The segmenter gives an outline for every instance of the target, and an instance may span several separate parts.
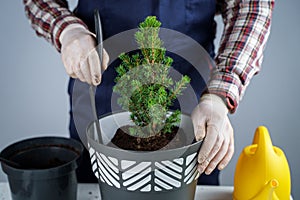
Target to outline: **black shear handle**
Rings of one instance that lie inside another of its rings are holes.
[[[101,24],[100,15],[98,10],[95,10],[94,12],[95,28],[97,43],[96,50],[98,54],[100,62],[100,67],[102,67],[103,51],[102,29]],[[92,109],[93,116],[95,121],[96,135],[94,136],[96,140],[98,140],[100,144],[103,144],[102,136],[99,122],[97,114],[96,105],[95,99],[96,87],[91,84],[89,88],[89,92]]]
[[[102,28],[100,16],[98,9],[95,9],[94,12],[95,31],[97,41],[97,45],[96,49],[99,56],[100,62],[102,67],[103,55],[103,39]]]

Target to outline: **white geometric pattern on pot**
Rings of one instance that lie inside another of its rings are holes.
[[[131,191],[140,190],[145,192],[151,190],[151,181],[152,177],[151,172],[151,162],[143,162],[137,163],[134,161],[121,160],[121,168],[126,170],[122,173],[123,185],[127,190]]]
[[[182,184],[189,184],[193,181],[198,178],[197,165],[197,153],[194,153],[183,158],[178,158],[171,160],[157,161],[152,163],[149,161],[139,162],[131,160],[119,160],[115,158],[107,156],[101,153],[96,152],[92,147],[89,147],[89,151],[91,159],[92,167],[95,176],[103,182],[113,187],[120,188],[122,187],[129,191],[134,191],[149,192],[153,189],[155,191],[172,190],[181,187]],[[122,169],[122,172],[118,169]]]
[[[185,177],[184,182],[187,184],[189,184],[198,177],[197,176],[198,173],[196,169],[197,167],[197,153],[194,153],[192,154],[188,156],[187,155],[186,162],[186,168],[184,174]]]
[[[104,181],[101,176],[101,178],[100,178],[98,168],[97,159],[95,152],[95,151],[88,143],[90,158],[91,160],[92,170],[94,173],[97,179],[99,179],[99,177],[104,183]]]
[[[98,168],[100,173],[101,181],[106,183],[111,186],[116,186],[114,187],[120,188],[121,187],[119,181],[120,180],[119,175],[118,163],[116,159],[111,157],[107,158],[104,154],[96,152]]]
[[[177,188],[181,187],[182,171],[183,171],[182,166],[179,165],[167,160],[159,162],[155,162],[155,166],[156,168],[154,172],[155,176],[154,183],[155,181],[155,185],[154,189],[155,191],[170,190],[174,189],[174,187]]]
[[[134,161],[122,160],[121,162],[121,166],[122,170],[124,170],[130,167],[135,164],[136,164],[136,161]]]

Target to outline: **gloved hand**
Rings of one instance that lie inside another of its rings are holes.
[[[66,27],[62,32],[59,39],[61,43],[61,52],[62,60],[66,70],[67,74],[73,78],[77,78],[83,82],[87,82],[88,84],[99,85],[101,81],[101,71],[104,71],[107,67],[109,61],[109,57],[106,51],[103,48],[103,60],[101,68],[100,63],[98,55],[95,48],[96,42],[95,35],[86,29],[83,25],[74,24]]]
[[[198,155],[198,169],[199,173],[210,174],[218,165],[218,169],[221,170],[228,164],[232,157],[234,152],[234,140],[233,129],[227,115],[228,114],[228,110],[225,104],[219,96],[212,94],[206,94],[201,97],[200,102],[197,106],[193,111],[192,116],[191,115],[194,128],[196,140],[198,141],[204,139],[200,151]]]

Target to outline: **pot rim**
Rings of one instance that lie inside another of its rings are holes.
[[[22,140],[16,142],[9,145],[3,149],[0,153],[0,155],[8,159],[13,156],[20,152],[28,150],[45,146],[55,147],[59,147],[77,153],[75,158],[63,164],[58,166],[45,169],[28,169],[16,168],[5,163],[1,163],[3,170],[7,175],[15,177],[26,177],[40,179],[54,178],[55,177],[66,174],[78,167],[76,163],[80,158],[84,149],[83,145],[78,141],[74,139],[65,137],[55,136],[42,136],[40,137],[35,137]],[[34,145],[32,148],[28,147],[32,144],[29,143],[35,142],[37,143],[42,141],[42,143]],[[19,150],[18,147],[22,147]],[[44,174],[49,174],[49,176],[47,175]]]
[[[193,146],[199,145],[198,144],[203,142],[203,139],[191,144],[176,148],[170,149],[161,149],[154,151],[142,151],[126,150],[121,148],[117,148],[109,146],[108,146],[104,144],[99,143],[99,142],[92,138],[88,135],[88,139],[93,142],[93,143],[104,147],[109,150],[115,150],[126,153],[130,153],[135,154],[137,155],[142,153],[146,155],[145,156],[156,153],[160,153],[165,152],[163,153],[171,152],[175,150],[183,150]],[[94,120],[93,122],[95,122]],[[91,146],[93,146],[92,144]]]
[[[96,122],[96,120],[92,120],[88,125],[86,129],[86,133],[88,141],[88,143],[91,142],[95,144],[89,145],[92,147],[96,145],[100,145],[100,147],[103,147],[108,150],[117,151],[121,153],[136,155],[144,154],[146,156],[155,154],[160,153],[164,153],[168,154],[168,152],[179,151],[184,151],[189,148],[196,146],[197,146],[202,143],[204,139],[197,141],[188,145],[183,146],[181,147],[170,149],[165,149],[161,150],[161,149],[154,151],[141,151],[127,150],[119,148],[108,146],[97,141],[91,135],[90,137],[89,131],[90,127]],[[112,112],[102,115],[98,120],[112,115],[119,114],[128,112],[130,111],[116,111],[118,112],[110,113]],[[189,115],[184,113],[182,113],[180,114],[189,117]]]

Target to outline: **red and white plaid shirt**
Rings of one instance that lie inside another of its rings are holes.
[[[274,0],[217,0],[218,9],[223,18],[224,26],[224,31],[221,40],[221,44],[215,59],[216,63],[216,68],[212,69],[211,76],[208,86],[209,92],[223,97],[231,113],[235,111],[252,77],[259,72],[263,57],[263,53],[270,31],[271,17],[274,4]],[[86,25],[69,10],[67,1],[63,0],[24,0],[26,14],[29,19],[32,26],[38,35],[44,37],[60,51],[61,45],[59,39],[62,30],[71,24],[80,24],[86,27]]]

